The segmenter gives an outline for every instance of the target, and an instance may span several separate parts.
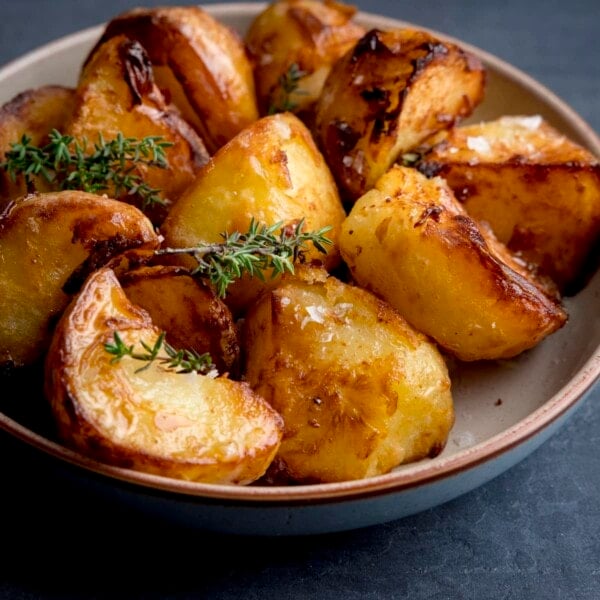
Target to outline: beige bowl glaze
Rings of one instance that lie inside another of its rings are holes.
[[[396,519],[445,502],[480,485],[522,460],[561,426],[593,388],[600,372],[600,321],[597,308],[600,295],[600,272],[581,293],[565,302],[570,315],[569,323],[534,349],[511,361],[452,367],[453,383],[457,419],[444,452],[438,457],[402,467],[389,474],[355,482],[291,487],[236,487],[183,482],[104,465],[72,451],[0,413],[0,427],[21,440],[58,460],[80,481],[137,506],[186,524],[220,531],[269,535],[317,533],[355,528]],[[587,124],[555,95],[523,73],[491,55],[461,42],[456,42],[482,58],[489,75],[486,99],[470,121],[510,114],[540,114],[561,131],[600,157],[600,141]],[[47,45],[0,69],[0,104],[24,90],[46,84],[74,85],[82,60],[102,30],[94,27]],[[264,4],[210,5],[207,10],[242,33]],[[410,25],[404,22],[360,12],[359,21],[367,27],[389,28]]]

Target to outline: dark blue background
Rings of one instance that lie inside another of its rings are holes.
[[[445,505],[393,523],[341,534],[291,539],[234,538],[172,528],[73,487],[61,487],[46,461],[4,434],[0,434],[0,598],[26,600],[44,598],[279,599],[325,598],[351,600],[394,598],[503,600],[600,599],[600,392],[598,388],[563,429],[526,460],[483,487]],[[355,4],[362,9],[404,19],[464,40],[509,61],[546,85],[572,106],[598,133],[600,129],[600,4],[597,0],[488,2],[484,0],[401,2],[364,0]],[[99,23],[137,3],[129,0],[0,0],[0,63],[4,63],[41,44],[84,27]],[[143,5],[169,4],[149,1]]]

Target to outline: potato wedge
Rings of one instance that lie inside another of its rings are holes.
[[[33,145],[42,145],[46,143],[48,134],[54,129],[62,130],[73,112],[75,103],[75,93],[73,89],[60,86],[49,85],[38,88],[28,90],[18,95],[0,108],[0,163],[5,160],[5,153],[11,149],[11,144],[22,140],[23,135],[27,135]],[[29,192],[38,191],[49,191],[48,183],[42,177],[36,177],[28,190],[24,176],[18,175],[14,182],[4,170],[0,168],[0,212],[7,206],[9,202]]]
[[[193,350],[200,354],[208,352],[219,373],[237,373],[239,365],[239,343],[237,329],[230,311],[210,287],[189,274],[189,271],[180,267],[156,265],[138,268],[127,272],[118,278],[125,293],[130,301],[148,312],[154,325],[166,332],[166,339],[173,347]]]
[[[587,259],[600,239],[600,162],[591,153],[568,139],[543,120],[541,116],[506,116],[493,121],[455,128],[449,131],[419,163],[419,169],[427,175],[439,175],[445,178],[471,217],[488,223],[499,240],[528,261],[537,264],[541,272],[552,278],[564,292],[579,287]]]
[[[226,143],[245,127],[258,118],[252,68],[242,41],[234,31],[218,21],[198,6],[167,6],[158,8],[136,8],[119,15],[108,23],[99,44],[117,35],[124,35],[141,43],[153,65],[157,84],[180,110],[183,116],[199,133],[211,154]]]
[[[30,364],[39,359],[48,346],[55,320],[68,304],[70,296],[62,290],[72,273],[94,253],[106,258],[130,247],[153,248],[159,246],[159,240],[150,221],[136,208],[118,201],[76,191],[64,191],[30,196],[15,201],[0,217],[0,363],[10,362],[17,366]]]
[[[281,0],[270,4],[253,20],[247,33],[245,39],[254,67],[256,89],[260,110],[263,115],[290,110],[301,114],[309,111],[321,92],[326,78],[333,64],[364,35],[365,30],[351,19],[357,10],[353,6],[333,1],[323,2],[319,0]],[[292,76],[291,69],[294,64],[299,77],[294,79],[295,88],[289,95],[282,87],[283,80]]]
[[[436,132],[447,128],[470,114],[483,98],[485,73],[480,61],[452,43],[439,40],[424,31],[404,29],[383,32],[376,30],[369,31],[331,70],[315,109],[315,136],[346,200],[353,201],[370,188],[402,154],[416,147],[426,138]]]
[[[376,187],[358,200],[343,225],[340,240],[341,253],[356,281],[388,301],[417,329],[430,336],[444,348],[462,360],[511,358],[534,345],[566,323],[566,313],[557,301],[547,296],[531,276],[504,261],[506,253],[490,233],[482,231],[463,209],[444,180],[440,178],[428,179],[415,169],[395,166],[377,182]]]
[[[119,132],[125,136],[139,139],[149,136],[161,136],[173,145],[165,150],[169,166],[165,169],[136,165],[136,171],[146,183],[162,192],[162,197],[174,202],[193,180],[198,169],[208,161],[208,154],[201,139],[187,122],[168,104],[155,83],[151,64],[141,44],[118,35],[98,47],[82,71],[77,89],[77,103],[73,118],[69,123],[67,132],[77,138],[95,142],[100,134],[107,140],[113,140]],[[118,199],[135,202],[136,198],[124,192]],[[164,211],[159,211],[153,220],[159,223],[164,217]]]
[[[93,273],[58,323],[46,361],[45,391],[55,417],[60,437],[66,443],[89,456],[108,463],[164,476],[203,482],[248,484],[263,474],[277,450],[281,437],[281,417],[245,383],[193,373],[183,374],[167,369],[158,360],[146,364],[126,356],[115,362],[104,346],[112,342],[117,331],[125,344],[139,347],[142,341],[152,346],[160,334],[147,313],[128,300],[111,270],[104,268]]]
[[[388,305],[369,292],[319,274],[311,280],[292,278],[263,296],[249,311],[244,322],[243,340],[247,382],[284,417],[285,432],[276,460],[278,475],[297,482],[328,482],[358,479],[385,473],[397,465],[437,454],[443,449],[454,420],[453,404],[446,365],[434,344],[415,330]]]
[[[201,242],[221,242],[221,232],[246,232],[252,219],[270,226],[279,222],[294,223],[305,218],[305,230],[315,230],[331,225],[334,229],[327,234],[334,242],[326,257],[315,250],[307,253],[307,259],[324,260],[327,268],[332,268],[339,263],[339,253],[336,242],[340,226],[345,216],[333,178],[305,125],[290,112],[262,118],[247,128],[221,149],[201,171],[195,181],[172,209],[161,228],[167,246],[189,247]],[[274,286],[278,281],[267,276],[267,282],[245,278],[231,287],[225,300],[236,315],[251,303],[266,286]],[[192,261],[183,263],[193,267]]]

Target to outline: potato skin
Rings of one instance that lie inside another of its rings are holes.
[[[174,266],[155,265],[142,267],[129,271],[118,277],[120,284],[129,300],[149,313],[153,323],[160,329],[166,332],[166,339],[173,347],[193,350],[200,354],[209,353],[219,373],[237,373],[239,366],[239,342],[237,330],[231,312],[210,287],[191,275],[188,270]]]
[[[93,254],[97,252],[106,257],[129,248],[156,248],[160,243],[150,221],[136,208],[121,202],[78,191],[64,191],[30,196],[15,201],[0,217],[0,363],[11,362],[18,366],[29,364],[40,358],[49,345],[52,323],[67,305],[71,297],[62,290],[73,272]]]
[[[245,51],[243,43],[235,32],[218,21],[198,6],[179,6],[154,8],[136,8],[119,15],[109,22],[99,44],[115,36],[124,35],[131,39],[139,41],[146,51],[153,65],[157,83],[161,89],[167,90],[172,101],[199,133],[211,154],[226,143],[245,127],[258,118],[252,68]]]
[[[385,473],[400,464],[438,454],[443,448],[454,419],[450,382],[445,364],[435,345],[411,328],[393,309],[370,293],[330,277],[303,281],[301,277],[293,277],[262,296],[245,317],[243,341],[247,382],[283,416],[286,431],[274,464],[277,468],[274,479],[308,483],[353,480]]]
[[[301,114],[308,112],[321,93],[326,78],[332,66],[365,32],[364,28],[353,22],[352,18],[356,12],[355,7],[337,2],[323,2],[319,0],[282,0],[268,5],[251,23],[245,39],[253,65],[258,101],[262,115],[270,114],[270,110],[280,111],[282,98],[280,79],[288,73],[294,63],[303,74],[298,80],[297,93],[292,93],[288,100],[294,105],[293,112]]]
[[[203,142],[190,125],[168,104],[154,81],[153,71],[146,52],[139,43],[117,35],[98,47],[82,70],[77,89],[77,102],[73,117],[66,131],[78,139],[84,138],[96,142],[99,133],[107,140],[112,140],[120,133],[127,137],[141,139],[147,136],[161,136],[173,145],[165,150],[168,165],[166,169],[137,166],[135,171],[149,186],[160,189],[162,197],[174,202],[193,180],[198,169],[208,161],[208,154]],[[151,215],[156,224],[164,219],[164,211],[158,211],[156,215]],[[133,203],[135,198],[125,192],[118,198]]]
[[[389,302],[417,329],[430,336],[449,352],[466,361],[512,357],[533,346],[563,325],[568,317],[559,303],[545,294],[532,277],[510,267],[495,248],[499,244],[490,233],[483,232],[465,212],[441,178],[427,179],[415,169],[396,166],[377,182],[377,186],[358,200],[341,228],[340,244],[342,255],[358,284],[371,290]]]
[[[596,157],[561,134],[537,115],[504,117],[489,122],[452,128],[419,163],[419,169],[429,176],[438,175],[445,178],[467,211],[474,219],[488,223],[499,240],[524,259],[537,265],[540,272],[552,278],[563,292],[572,293],[580,286],[585,276],[586,261],[600,240],[600,165]]]
[[[383,32],[378,30],[370,30],[332,68],[315,109],[315,136],[334,175],[344,199],[351,202],[373,186],[376,182],[402,154],[413,149],[429,136],[468,116],[483,98],[485,73],[480,61],[452,43],[439,40],[424,31],[403,29]]]
[[[18,95],[0,108],[0,162],[4,162],[6,152],[11,149],[11,143],[20,142],[25,133],[30,139],[32,144],[43,146],[47,141],[48,134],[54,129],[62,131],[74,109],[75,101],[75,89],[52,85],[38,88],[27,90]],[[43,177],[35,177],[31,188],[27,189],[25,178],[19,174],[14,182],[5,170],[0,169],[0,213],[11,201],[32,191],[49,191],[49,186]]]
[[[306,255],[307,260],[324,260],[326,268],[333,268],[340,262],[337,241],[340,226],[345,215],[333,178],[305,125],[290,112],[262,118],[248,127],[220,150],[200,172],[194,182],[171,210],[161,227],[166,246],[183,247],[194,246],[200,242],[220,242],[222,232],[247,231],[252,218],[267,225],[296,223],[305,218],[305,231],[316,230],[326,226],[334,227],[327,235],[334,242],[326,256],[312,248]],[[236,315],[243,311],[266,286],[274,286],[278,282],[266,276],[267,281],[245,278],[230,287],[225,301]],[[193,267],[193,262],[183,263]]]
[[[153,345],[159,333],[147,313],[129,302],[112,271],[105,268],[93,273],[58,323],[45,364],[45,391],[55,417],[60,437],[67,444],[95,459],[119,466],[164,476],[202,482],[247,484],[261,476],[273,458],[281,439],[281,418],[264,400],[252,392],[247,384],[198,374],[180,374],[166,370],[155,361],[142,371],[143,363],[126,357],[114,363],[103,345],[113,341],[113,332],[118,331],[125,343],[139,347],[140,341]]]

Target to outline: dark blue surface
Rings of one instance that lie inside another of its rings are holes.
[[[63,482],[35,452],[2,434],[0,438],[0,463],[3,475],[0,498],[0,599],[174,598],[249,599],[342,598],[346,600],[395,598],[505,600],[600,599],[600,392],[597,388],[566,426],[526,460],[483,487],[445,505],[394,523],[342,534],[290,539],[231,538],[174,528]],[[379,1],[357,3],[362,9],[400,18],[461,38],[516,65],[565,99],[596,131],[600,131],[600,3],[594,0],[487,3],[480,0],[403,2]],[[136,3],[116,0],[0,0],[0,64],[63,34],[98,23]]]

